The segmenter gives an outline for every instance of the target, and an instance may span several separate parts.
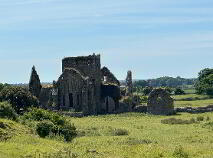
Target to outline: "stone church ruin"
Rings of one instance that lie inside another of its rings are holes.
[[[116,111],[119,107],[120,91],[120,84],[116,77],[111,73],[109,69],[105,67],[101,68],[100,55],[93,54],[88,56],[71,57],[67,57],[62,60],[62,73],[56,82],[55,80],[52,85],[48,85],[41,87],[40,81],[34,67],[33,66],[29,87],[30,92],[38,98],[42,107],[46,107],[53,104],[59,109],[66,110],[72,109],[83,112],[85,114],[95,114],[112,113]]]
[[[76,112],[82,112],[84,115],[99,114],[116,113],[132,111],[138,111],[138,109],[134,107],[137,105],[137,101],[134,100],[133,89],[132,72],[130,71],[127,72],[126,83],[124,97],[129,97],[133,99],[129,105],[124,102],[119,102],[121,96],[120,83],[110,70],[106,67],[101,68],[100,55],[93,54],[88,56],[69,57],[65,57],[62,61],[62,72],[58,79],[51,84],[46,84],[41,85],[39,77],[36,71],[34,66],[33,66],[30,78],[29,85],[29,91],[35,96],[39,99],[40,107],[58,110],[72,110]],[[147,106],[142,106],[142,111],[147,112],[152,114],[163,115],[173,114],[174,110],[173,100],[168,93],[163,89],[159,88],[153,90],[148,97],[148,101]]]

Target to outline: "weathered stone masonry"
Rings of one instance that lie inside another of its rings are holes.
[[[42,106],[47,107],[50,102],[54,101],[58,109],[73,109],[76,111],[81,111],[85,114],[89,114],[108,113],[115,112],[119,107],[120,89],[119,85],[121,85],[114,75],[105,67],[101,69],[100,55],[94,55],[75,57],[67,57],[62,60],[62,73],[56,82],[53,83],[52,87],[43,87],[39,96],[40,102]],[[107,79],[104,82],[104,78]]]

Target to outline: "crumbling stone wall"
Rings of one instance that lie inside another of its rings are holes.
[[[32,67],[32,68],[29,84],[29,91],[30,91],[32,95],[37,96],[35,97],[39,98],[42,85],[41,87],[41,85],[39,77],[35,68],[35,66]]]
[[[116,85],[104,84],[102,84],[101,87],[101,100],[102,104],[101,109],[101,113],[111,113],[117,111],[119,108],[120,91],[120,87]]]
[[[102,82],[107,83],[114,84],[120,86],[120,83],[117,79],[110,71],[107,67],[103,67],[101,70],[101,78]]]
[[[91,94],[94,87],[90,87],[89,84],[89,78],[82,75],[79,71],[74,69],[75,68],[66,68],[60,77],[57,83],[58,89],[58,95],[59,103],[60,108],[69,107],[70,109],[72,108],[76,110],[77,111],[84,111],[85,113],[89,112],[93,112],[95,111],[95,107],[91,105],[95,105],[95,101],[93,97],[94,96],[89,94]]]
[[[147,112],[152,114],[161,115],[166,115],[173,114],[174,112],[174,103],[173,98],[171,98],[169,93],[165,90],[161,88],[157,88],[159,89],[154,89],[150,94],[148,98],[147,108]]]
[[[53,102],[56,103],[57,107],[56,109],[73,109],[76,111],[81,111],[85,114],[93,114],[102,113],[103,108],[105,113],[111,112],[115,110],[119,107],[120,89],[119,82],[113,74],[105,67],[101,69],[100,59],[100,55],[94,55],[75,57],[67,57],[62,60],[62,73],[57,82],[53,82],[52,87],[43,87],[41,90],[41,86],[39,86],[40,81],[38,77],[35,72],[32,73],[31,82],[31,91],[36,94],[39,98],[40,102],[43,107],[46,107]],[[103,77],[107,77],[108,81],[104,84],[102,82]]]
[[[69,95],[73,95],[72,97],[70,96],[70,98],[77,98],[77,101],[73,100],[73,104],[75,104],[76,106],[78,100],[82,100],[81,107],[73,107],[79,111],[79,110],[83,110],[88,113],[91,114],[95,114],[99,112],[100,111],[101,83],[100,55],[98,55],[92,54],[94,55],[76,57],[72,57],[64,58],[62,61],[62,75],[59,79],[58,82],[59,94],[58,92],[60,106],[69,106],[70,102],[68,98]]]

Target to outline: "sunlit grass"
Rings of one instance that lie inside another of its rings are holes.
[[[75,157],[85,158],[90,157],[97,157],[106,158],[111,157],[116,158],[120,158],[124,157],[129,158],[136,157],[134,158],[148,157],[146,158],[155,157],[166,157],[170,158],[174,157],[174,153],[181,146],[184,152],[188,154],[191,157],[201,158],[202,157],[213,157],[213,129],[205,125],[213,121],[213,113],[197,114],[188,114],[184,113],[173,116],[157,116],[135,113],[127,113],[125,114],[113,115],[93,116],[81,118],[70,118],[71,122],[73,122],[77,128],[79,136],[70,143],[49,139],[43,139],[35,135],[26,132],[21,135],[14,136],[5,142],[0,142],[0,158],[18,158],[22,156],[27,157],[35,157],[36,153],[45,154],[54,154],[50,157],[56,157],[64,154],[64,156],[71,155]],[[171,118],[186,120],[195,119],[200,116],[204,117],[204,121],[197,122],[192,124],[176,124],[172,125],[168,124],[162,124],[160,120]],[[16,123],[17,131],[19,127],[28,132],[28,128]],[[125,134],[121,134],[116,135],[115,130]]]

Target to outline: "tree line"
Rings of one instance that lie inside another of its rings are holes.
[[[183,86],[188,85],[195,85],[195,84],[197,80],[198,79],[193,78],[191,79],[187,79],[179,77],[179,76],[175,78],[166,76],[165,77],[161,77],[156,79],[140,80],[134,82],[133,85],[135,87],[143,87],[143,88],[148,86],[149,87],[170,87],[174,88]]]

